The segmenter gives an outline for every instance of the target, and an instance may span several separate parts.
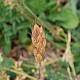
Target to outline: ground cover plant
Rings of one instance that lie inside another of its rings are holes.
[[[80,33],[80,0],[0,0],[0,80],[80,80]]]

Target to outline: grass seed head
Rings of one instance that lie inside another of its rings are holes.
[[[35,24],[33,29],[32,32],[32,41],[34,48],[33,52],[34,54],[34,55],[39,63],[42,61],[43,54],[45,50],[46,42],[45,34],[43,29],[42,26],[40,27],[36,24]]]

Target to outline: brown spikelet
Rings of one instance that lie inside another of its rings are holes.
[[[34,46],[34,50],[33,51],[34,55],[39,63],[42,61],[43,54],[45,50],[46,43],[45,34],[43,29],[42,26],[40,27],[36,24],[35,24],[33,29],[32,32],[32,42]]]
[[[32,42],[35,47],[37,43],[38,42],[36,38],[38,37],[39,33],[39,28],[37,24],[35,24],[33,29],[32,32]]]

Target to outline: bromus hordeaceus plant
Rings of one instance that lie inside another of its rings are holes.
[[[40,66],[40,80],[43,80],[43,76],[42,69],[41,61],[43,60],[43,55],[45,51],[46,42],[44,30],[43,30],[42,26],[40,27],[36,24],[35,24],[33,29],[32,32],[32,41],[34,48],[33,52],[35,57],[38,62]]]

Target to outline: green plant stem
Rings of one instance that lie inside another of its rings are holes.
[[[61,60],[61,57],[58,57],[58,58],[49,62],[46,62],[43,66],[43,67],[48,65],[51,64],[52,64]]]
[[[50,43],[63,50],[65,50],[65,47],[63,47],[57,43],[50,40],[48,40]]]
[[[36,66],[25,64],[23,62],[22,66],[32,68],[38,68],[38,66]]]
[[[45,62],[43,65],[43,67],[47,66],[56,62],[60,61],[61,59],[61,57],[58,58],[52,61]],[[35,68],[38,69],[39,67],[29,65],[25,64],[22,64],[22,66],[31,68]]]
[[[69,66],[67,66],[67,71],[69,75],[70,79],[71,80],[73,80],[71,74],[71,72]]]
[[[71,45],[70,47],[71,43],[71,33],[68,29],[68,39],[67,40],[65,53],[63,57],[64,57],[64,60],[68,62],[72,70],[73,76],[74,74],[75,80],[76,80],[76,72],[74,67],[74,63],[73,56],[71,52],[71,47],[70,49]],[[72,80],[71,72],[70,71],[69,67],[68,65],[67,70],[69,75],[71,80]],[[68,55],[69,55],[69,56],[68,57]]]
[[[25,12],[21,12],[23,11],[19,8],[18,4],[16,8],[15,8],[17,12],[23,16],[27,19],[32,23],[34,24],[35,23],[33,19],[28,16],[26,16],[28,15],[23,13]]]
[[[71,54],[70,44],[71,42],[71,33],[72,32],[68,31],[68,41],[67,45],[69,48],[69,54]],[[75,78],[75,80],[76,80],[76,72],[74,66],[74,62],[73,60],[72,65],[69,66],[72,68],[72,71]]]
[[[37,79],[23,72],[20,72],[16,70],[5,68],[5,70],[15,73],[21,75],[25,76],[33,80],[37,80]]]

